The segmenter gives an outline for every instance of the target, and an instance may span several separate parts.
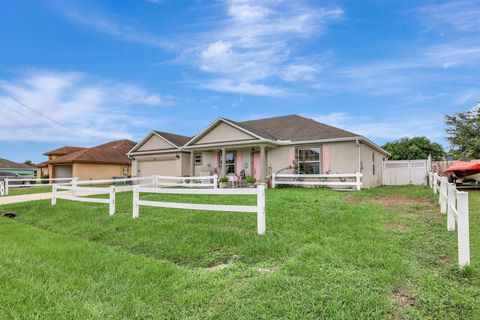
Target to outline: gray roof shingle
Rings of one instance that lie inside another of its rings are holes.
[[[338,128],[321,123],[314,120],[296,115],[289,115],[283,116],[262,119],[237,122],[225,119],[239,126],[266,139],[290,141],[306,141],[339,138],[355,137],[360,135]]]

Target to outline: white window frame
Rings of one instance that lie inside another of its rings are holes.
[[[313,173],[316,174],[320,174],[322,171],[322,157],[321,153],[322,149],[321,147],[297,147],[296,154],[297,152],[297,160],[298,164],[297,173],[299,174],[303,174],[303,172],[300,172],[300,165],[301,163],[305,164],[310,163],[318,163],[318,173]],[[300,151],[305,150],[313,150],[318,150],[318,154],[319,158],[318,160],[300,160]]]

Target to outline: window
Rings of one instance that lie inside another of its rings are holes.
[[[297,150],[298,168],[298,174],[319,174],[321,169],[320,166],[320,148],[306,148]]]
[[[233,151],[229,152],[226,152],[226,168],[225,173],[227,174],[231,174],[231,173],[235,174],[236,170],[235,171],[236,161],[236,153]],[[222,152],[219,152],[219,159],[220,169],[222,166]]]
[[[376,170],[375,165],[375,154],[376,153],[372,152],[372,164],[373,162],[372,167],[372,173],[373,175],[377,174],[374,172],[376,172],[375,168]]]
[[[226,155],[226,174],[235,173],[236,152],[227,152]]]
[[[202,164],[202,154],[195,154],[195,165],[197,166],[201,166]]]

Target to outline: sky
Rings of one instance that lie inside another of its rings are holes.
[[[115,139],[140,140],[153,129],[192,136],[205,128],[219,116],[239,121],[281,115],[298,114],[363,135],[379,144],[405,137],[425,136],[448,147],[445,140],[444,115],[471,110],[480,98],[480,0],[426,1],[403,0],[327,1],[238,0],[196,1],[162,0],[2,1],[0,12],[0,157],[21,162],[28,160],[45,161],[44,152],[64,145],[93,146]]]

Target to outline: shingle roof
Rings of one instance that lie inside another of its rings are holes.
[[[321,123],[314,120],[296,115],[288,115],[284,116],[247,121],[237,122],[231,121],[235,124],[243,128],[264,138],[276,140],[293,141],[303,141],[339,138],[355,137],[360,135],[338,128]]]
[[[155,131],[155,132],[174,144],[179,147],[183,146],[184,145],[190,140],[193,138],[191,137],[185,136],[171,133],[159,131]]]
[[[44,155],[49,156],[54,155],[61,156],[82,150],[87,148],[82,147],[68,146],[64,146],[44,153]]]
[[[90,148],[88,148],[50,160],[46,163],[56,164],[54,163],[71,163],[75,162],[88,163],[123,164],[130,164],[130,160],[126,154],[137,144],[130,140],[117,140]]]
[[[22,163],[18,163],[2,158],[0,158],[0,168],[3,169],[25,169],[36,170],[33,167]]]

